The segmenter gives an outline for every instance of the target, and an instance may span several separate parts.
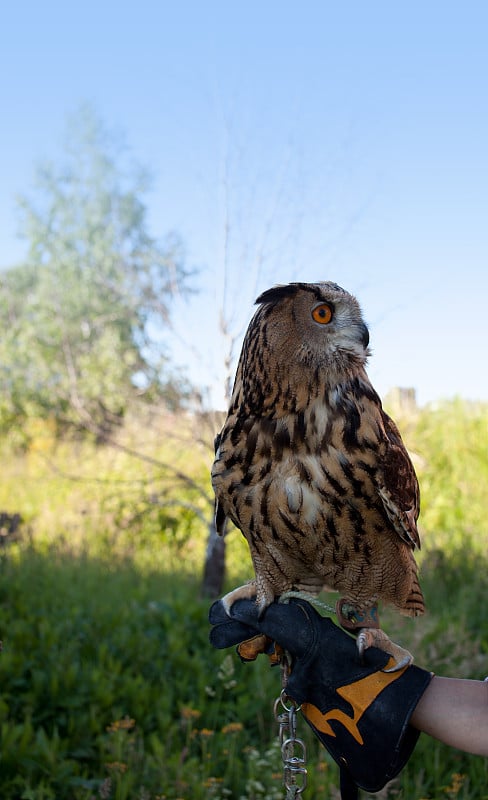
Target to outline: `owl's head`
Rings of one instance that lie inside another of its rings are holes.
[[[276,286],[262,293],[256,300],[259,307],[249,325],[244,341],[238,367],[231,406],[234,410],[243,407],[246,413],[276,416],[306,408],[313,397],[323,398],[325,392],[334,397],[338,386],[361,375],[368,355],[369,334],[356,299],[334,282],[294,283]]]
[[[255,302],[262,306],[256,316],[265,332],[265,338],[269,347],[291,363],[327,368],[340,372],[341,367],[364,365],[369,353],[369,333],[356,298],[333,282],[295,283],[276,286],[262,293]]]

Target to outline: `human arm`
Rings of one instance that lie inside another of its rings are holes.
[[[434,676],[421,697],[410,719],[411,725],[448,745],[476,755],[488,756],[488,682]]]

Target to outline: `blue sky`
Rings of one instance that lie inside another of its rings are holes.
[[[174,358],[188,363],[193,377],[202,384],[221,386],[226,345],[217,331],[221,304],[237,336],[250,318],[256,293],[273,284],[297,280],[334,280],[357,295],[370,328],[373,353],[368,373],[382,395],[395,385],[416,387],[421,404],[456,395],[488,401],[488,373],[484,349],[488,334],[488,4],[481,2],[286,2],[108,2],[87,0],[82,4],[19,1],[3,8],[0,32],[0,267],[9,266],[22,258],[24,245],[16,238],[15,194],[30,191],[36,162],[43,158],[57,159],[67,116],[85,101],[92,102],[108,126],[124,132],[135,159],[149,167],[155,180],[148,202],[151,231],[156,237],[177,229],[186,244],[188,262],[201,268],[195,283],[201,292],[190,302],[176,302]]]

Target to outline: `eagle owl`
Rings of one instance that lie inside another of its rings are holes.
[[[211,474],[216,500],[216,529],[222,533],[227,517],[240,529],[248,542],[256,579],[228,594],[223,601],[228,609],[239,597],[255,597],[260,610],[288,591],[303,591],[316,596],[323,589],[339,591],[338,617],[345,627],[362,629],[357,641],[360,651],[374,643],[391,653],[398,667],[412,660],[410,654],[392,643],[373,621],[379,600],[393,605],[406,615],[415,616],[425,611],[413,552],[420,544],[416,523],[419,511],[419,489],[415,472],[396,425],[385,412],[364,368],[369,354],[369,333],[356,298],[333,282],[279,284],[260,295],[256,302],[259,306],[247,330],[240,357],[227,419],[216,439],[216,455]]]

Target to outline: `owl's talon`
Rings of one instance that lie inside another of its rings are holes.
[[[374,646],[386,652],[390,657],[390,661],[387,668],[381,670],[388,673],[398,671],[413,663],[413,656],[408,650],[391,641],[387,635],[381,629],[369,628],[363,628],[359,633],[357,639],[357,647],[360,659],[363,660],[364,656],[364,651],[368,648]]]
[[[261,600],[256,599],[256,603],[258,610],[258,619],[261,620],[266,609],[269,605],[269,602],[266,597],[264,597],[260,599]]]
[[[398,662],[393,665],[392,667],[388,668],[384,668],[382,671],[385,673],[391,673],[399,671],[405,667],[409,666],[413,661],[413,656],[407,651],[405,651],[406,655]]]
[[[368,642],[367,630],[361,630],[357,637],[356,643],[359,656],[362,665],[364,661],[364,651],[372,644]]]
[[[227,614],[230,616],[230,610],[232,606],[237,600],[246,599],[254,599],[256,596],[256,586],[255,581],[250,581],[250,582],[234,589],[229,592],[221,598],[221,602]],[[260,608],[260,614],[264,611],[264,607],[261,612]]]

